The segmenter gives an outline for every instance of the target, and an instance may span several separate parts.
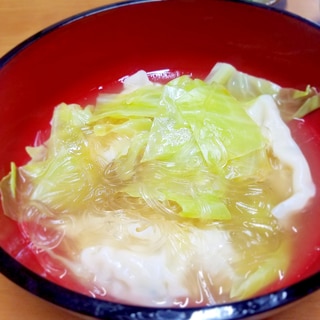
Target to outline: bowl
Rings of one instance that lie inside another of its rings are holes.
[[[241,1],[201,0],[166,0],[160,1],[129,1],[106,6],[82,13],[53,25],[29,38],[0,59],[0,117],[1,121],[0,134],[2,145],[0,153],[0,178],[8,173],[12,161],[21,166],[28,160],[25,150],[25,145],[32,145],[38,130],[47,130],[54,109],[61,101],[86,105],[94,102],[98,94],[105,90],[115,90],[119,85],[119,80],[142,69],[147,71],[150,78],[156,81],[168,81],[180,75],[188,74],[198,78],[204,78],[216,62],[226,62],[247,73],[270,80],[282,86],[304,90],[310,84],[320,90],[320,80],[317,70],[320,53],[320,27],[302,18],[273,8]],[[306,228],[313,236],[311,243],[294,263],[298,266],[295,276],[279,287],[271,289],[267,292],[246,300],[203,307],[183,308],[162,308],[134,306],[95,298],[79,293],[68,283],[53,281],[38,263],[15,222],[7,217],[0,210],[0,272],[12,281],[28,291],[56,305],[86,318],[112,319],[224,319],[263,318],[281,310],[320,288],[320,237],[319,233],[320,221],[307,224]],[[320,185],[320,174],[316,168],[320,154],[320,111],[314,111],[293,129],[293,135],[303,129],[304,135],[297,137],[297,142],[306,153],[316,185]],[[312,211],[313,217],[319,216],[317,196]]]

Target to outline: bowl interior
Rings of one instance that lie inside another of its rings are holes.
[[[59,102],[87,104],[92,103],[99,92],[113,91],[119,88],[119,79],[142,69],[146,70],[152,79],[165,81],[186,73],[199,78],[204,78],[216,62],[228,62],[244,72],[268,79],[283,86],[303,89],[310,84],[320,90],[320,78],[317,70],[320,54],[320,28],[302,19],[268,8],[235,1],[203,0],[176,0],[172,1],[129,2],[97,9],[62,22],[41,32],[20,45],[0,60],[0,118],[2,122],[0,129],[0,138],[2,145],[0,152],[0,178],[9,171],[11,160],[20,165],[28,160],[24,147],[33,144],[37,132],[48,128],[53,109]],[[305,121],[292,126],[293,133],[308,158],[316,184],[320,188],[320,174],[316,168],[320,155],[320,113],[317,111],[306,117]],[[320,248],[320,218],[317,223],[307,222],[302,228],[311,235],[308,249],[301,250],[301,256],[297,259],[294,274],[284,287],[319,272],[320,254],[314,247]],[[20,237],[18,227],[0,212],[0,222],[3,227],[0,236],[0,246],[12,256],[18,257],[25,266],[41,275],[41,268],[25,248],[24,240]],[[320,199],[316,202],[310,215],[319,216]]]

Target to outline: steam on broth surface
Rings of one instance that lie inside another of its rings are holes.
[[[163,85],[150,82],[146,73],[141,71],[125,79],[123,93],[99,95],[96,106],[60,105],[55,109],[51,124],[51,135],[48,141],[27,149],[31,158],[30,162],[18,168],[12,163],[11,172],[1,182],[2,203],[5,213],[19,224],[22,234],[30,243],[37,259],[48,273],[57,278],[72,277],[85,288],[85,294],[134,304],[154,306],[177,306],[210,305],[247,298],[257,294],[285,275],[292,257],[292,243],[289,236],[293,216],[306,207],[316,192],[306,159],[291,135],[286,122],[309,112],[320,99],[315,89],[309,88],[304,92],[282,88],[268,81],[243,74],[227,64],[217,64],[204,81],[183,75]],[[288,108],[295,102],[296,108]]]

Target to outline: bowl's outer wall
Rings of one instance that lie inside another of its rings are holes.
[[[48,128],[53,109],[59,102],[87,104],[94,102],[94,98],[99,91],[109,87],[116,88],[120,78],[141,69],[151,72],[166,70],[167,77],[179,74],[188,74],[203,78],[217,61],[232,63],[239,70],[269,79],[283,86],[294,87],[304,89],[309,83],[320,89],[319,65],[320,55],[320,28],[305,21],[277,11],[234,1],[218,0],[169,0],[157,2],[111,6],[93,15],[92,12],[70,23],[66,22],[57,27],[43,31],[0,60],[0,139],[2,146],[0,150],[0,179],[9,171],[11,161],[15,161],[19,166],[27,160],[24,146],[33,144],[37,131]],[[22,239],[17,238],[13,241],[5,241],[18,233],[17,227],[0,213],[0,223],[6,226],[5,231],[0,233],[0,245],[13,256],[24,245]],[[311,129],[315,137],[320,141],[319,114],[310,119]],[[319,258],[307,272],[311,274],[319,270]],[[320,158],[320,142],[318,143],[318,153]],[[36,263],[32,269],[37,270]]]

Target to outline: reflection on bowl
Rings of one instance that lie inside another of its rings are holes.
[[[277,3],[279,1],[277,0],[252,0],[251,2],[263,4],[268,5],[272,5]]]
[[[0,115],[4,125],[0,126],[0,136],[2,142],[0,172],[2,179],[9,171],[12,160],[19,166],[29,160],[24,147],[32,144],[39,130],[46,132],[54,107],[63,101],[69,104],[77,103],[83,106],[94,103],[98,94],[106,91],[111,92],[119,89],[119,80],[140,70],[146,70],[151,80],[165,82],[183,75],[204,79],[214,64],[218,62],[226,62],[247,73],[267,79],[281,86],[303,90],[310,85],[320,90],[319,74],[315,71],[320,51],[320,28],[307,21],[271,8],[239,1],[199,0],[169,0],[165,1],[138,1],[115,4],[90,11],[63,21],[35,35],[11,51],[0,60],[0,81],[2,85],[0,93]],[[320,263],[319,247],[320,239],[318,234],[319,222],[317,209],[318,197],[304,215],[309,219],[298,218],[299,222],[296,243],[306,234],[310,234],[307,244],[296,249],[299,256],[291,260],[288,276],[280,277],[278,282],[251,298],[240,301],[228,301],[212,306],[199,306],[191,305],[185,308],[166,308],[158,306],[147,307],[135,306],[85,295],[82,287],[66,277],[55,279],[39,262],[30,242],[22,234],[25,229],[9,218],[1,210],[0,256],[2,261],[0,271],[11,280],[31,292],[57,305],[85,316],[118,319],[238,319],[251,316],[264,317],[318,289],[320,285],[319,273]],[[316,110],[291,126],[292,134],[305,154],[316,186],[320,184],[320,174],[317,169],[317,161],[320,151],[319,111]]]

